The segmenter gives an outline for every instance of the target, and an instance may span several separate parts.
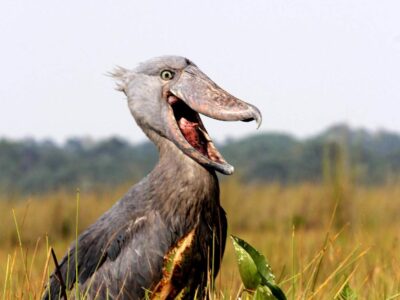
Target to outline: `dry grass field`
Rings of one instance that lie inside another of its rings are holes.
[[[337,186],[306,184],[291,186],[271,185],[243,185],[232,179],[223,182],[221,188],[222,203],[228,214],[229,232],[246,240],[263,253],[268,259],[280,285],[290,299],[354,299],[340,291],[347,285],[358,295],[358,299],[400,299],[400,185],[393,184],[377,187]],[[69,243],[75,238],[76,222],[80,231],[85,228],[107,209],[127,190],[128,186],[122,186],[110,191],[101,191],[89,193],[81,192],[78,198],[75,192],[60,192],[34,197],[21,197],[0,200],[0,299],[38,299],[47,275],[46,266],[47,248],[52,245],[60,260]],[[228,242],[221,272],[217,280],[216,299],[236,299],[241,287],[232,245]],[[53,268],[53,263],[50,259],[48,267]]]

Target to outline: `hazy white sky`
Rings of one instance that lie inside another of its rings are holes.
[[[0,5],[0,136],[16,138],[31,136],[39,138],[50,137],[60,141],[69,136],[90,135],[94,137],[104,137],[116,134],[138,142],[144,138],[129,114],[124,96],[114,90],[114,82],[104,74],[116,65],[131,67],[148,58],[166,54],[176,54],[188,57],[222,87],[242,99],[259,106],[264,118],[262,129],[285,131],[300,136],[312,134],[335,122],[344,122],[373,129],[384,128],[400,132],[400,1],[335,0],[329,1],[274,0],[244,1],[222,0],[216,1],[54,1],[31,1],[1,0]],[[223,123],[206,119],[205,123],[212,136],[220,140],[227,136],[238,136],[255,131],[255,125],[247,123]]]

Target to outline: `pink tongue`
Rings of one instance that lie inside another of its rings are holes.
[[[203,146],[200,140],[199,135],[196,128],[198,125],[198,123],[191,122],[182,117],[179,121],[179,126],[183,134],[188,142],[196,149],[206,155],[206,151]]]
[[[177,102],[178,100],[178,98],[177,97],[173,95],[169,95],[167,100],[170,105],[171,105]]]

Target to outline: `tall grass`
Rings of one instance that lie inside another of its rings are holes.
[[[282,186],[278,184],[262,185],[242,185],[233,178],[222,183],[222,203],[227,212],[230,232],[246,240],[265,254],[274,270],[279,284],[290,299],[331,299],[338,298],[343,287],[349,286],[359,295],[359,299],[400,299],[400,186],[394,184],[377,187],[359,187],[350,184],[341,191],[344,200],[340,209],[331,184],[303,184],[292,186]],[[75,238],[75,224],[79,222],[79,229],[84,229],[101,215],[127,190],[128,186],[123,186],[107,192],[90,193],[80,192],[78,215],[75,193],[58,192],[34,197],[21,197],[20,201],[0,200],[0,298],[5,299],[37,299],[41,294],[44,280],[47,276],[47,265],[53,270],[53,263],[50,257],[49,246],[53,247],[59,258],[64,254],[68,246]],[[221,271],[216,281],[215,299],[234,298],[239,293],[241,284],[232,247],[228,242]],[[338,209],[342,210],[341,222],[337,222]],[[346,213],[347,203],[351,203],[351,213]]]

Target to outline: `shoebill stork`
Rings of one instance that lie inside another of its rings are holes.
[[[219,186],[216,171],[228,175],[233,173],[234,169],[223,157],[216,148],[201,120],[200,114],[222,121],[255,121],[260,124],[262,116],[256,107],[238,99],[226,92],[205,75],[195,64],[186,58],[175,56],[165,56],[146,61],[133,70],[119,68],[113,74],[118,83],[118,89],[126,94],[130,111],[138,125],[159,150],[159,161],[151,173],[133,187],[109,210],[79,236],[77,246],[73,243],[51,277],[43,299],[55,299],[65,294],[65,289],[77,289],[90,299],[142,299],[146,293],[155,299],[172,299],[178,295],[192,300],[194,295],[205,296],[207,280],[218,273],[225,246],[227,227],[226,215],[219,202]]]

